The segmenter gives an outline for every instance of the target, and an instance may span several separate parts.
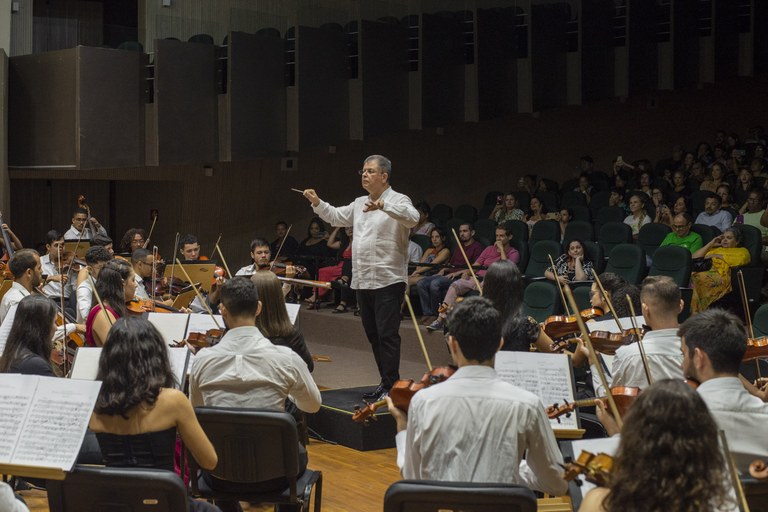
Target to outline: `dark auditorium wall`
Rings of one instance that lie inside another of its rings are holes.
[[[44,226],[53,223],[55,228],[66,229],[78,189],[88,189],[92,195],[101,192],[109,197],[88,198],[100,220],[109,227],[117,242],[127,227],[149,227],[149,208],[158,208],[161,214],[153,238],[167,259],[176,231],[197,233],[203,245],[203,254],[209,254],[217,235],[222,234],[221,247],[233,272],[248,261],[248,243],[255,235],[273,237],[273,223],[280,218],[294,224],[292,234],[300,241],[306,234],[306,225],[312,213],[305,199],[289,189],[315,187],[320,197],[340,206],[362,193],[357,172],[365,156],[379,152],[393,160],[393,187],[414,199],[451,204],[471,203],[479,207],[486,191],[495,189],[510,190],[522,174],[532,173],[562,181],[574,175],[580,154],[592,154],[599,169],[607,169],[618,154],[628,161],[643,158],[654,160],[667,156],[674,142],[692,149],[699,140],[711,140],[715,130],[722,128],[743,134],[748,127],[768,121],[768,77],[733,80],[695,90],[654,93],[652,102],[643,96],[544,111],[536,115],[516,115],[496,120],[446,126],[440,136],[437,130],[411,131],[360,141],[337,142],[334,153],[325,146],[299,152],[297,170],[282,172],[280,159],[212,164],[213,176],[205,176],[204,165],[79,171],[11,170],[13,226],[27,244],[42,238]],[[47,204],[29,212],[35,198]],[[85,183],[77,180],[102,180],[97,183]]]

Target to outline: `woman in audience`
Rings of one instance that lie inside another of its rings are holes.
[[[199,424],[189,400],[182,392],[174,388],[175,382],[163,338],[151,323],[141,318],[122,318],[117,320],[100,356],[97,378],[102,384],[90,423],[90,429],[96,433],[106,465],[113,467],[141,467],[174,471],[174,454],[178,432],[186,448],[203,469],[213,470],[219,462],[214,448]],[[189,510],[218,510],[204,502],[191,500]]]
[[[694,271],[691,275],[693,290],[691,309],[692,313],[703,311],[732,290],[731,275],[731,268],[749,264],[751,259],[749,251],[741,246],[742,238],[741,228],[737,226],[732,226],[706,244],[692,255],[694,259],[700,259],[711,261],[711,267],[707,270]]]
[[[545,208],[543,204],[540,199],[534,196],[530,201],[530,209],[528,213],[525,217],[525,221],[528,225],[530,230],[532,230],[534,224],[541,220],[545,220],[547,218]]]
[[[724,183],[723,180],[725,173],[723,166],[719,163],[714,163],[711,168],[708,179],[707,179],[700,185],[700,190],[704,190],[712,192],[716,192],[719,186]]]
[[[658,223],[665,223],[667,224],[671,222],[671,211],[668,205],[668,200],[666,195],[663,190],[655,186],[652,190],[651,197],[655,210],[655,214],[653,222]]]
[[[51,358],[61,358],[60,354],[54,352],[52,340],[55,330],[56,306],[50,299],[42,295],[30,295],[23,298],[18,304],[15,316],[0,361],[0,373],[15,373],[29,375],[56,376],[57,372],[51,362]]]
[[[648,215],[645,208],[645,204],[649,197],[642,193],[633,193],[629,199],[629,206],[630,214],[624,219],[624,223],[631,226],[633,238],[637,240],[640,228],[644,225],[650,223],[652,219]]]
[[[686,174],[690,174],[691,170],[693,166],[696,161],[695,155],[691,152],[685,152],[683,158],[683,162],[681,168]]]
[[[716,193],[721,199],[721,204],[720,208],[728,211],[731,215],[734,220],[738,214],[739,204],[734,202],[734,199],[731,193],[731,187],[726,183],[722,183],[717,189]]]
[[[318,280],[325,282],[332,282],[342,278],[345,259],[351,259],[351,254],[353,231],[352,227],[341,228],[335,227],[327,242],[327,247],[338,255],[342,259],[338,263],[318,269]],[[328,291],[326,288],[317,288],[317,300],[323,300]]]
[[[754,177],[749,168],[742,167],[739,172],[735,186],[732,192],[736,204],[744,205],[750,192],[755,185]]]
[[[672,181],[673,179],[673,190],[677,197],[688,197],[693,191],[689,185],[684,171],[680,170],[676,170],[673,174]]]
[[[504,196],[503,204],[496,205],[489,216],[489,219],[493,220],[498,224],[511,220],[523,220],[524,216],[524,212],[517,207],[517,201],[515,196],[513,193],[509,193]]]
[[[290,321],[282,292],[282,285],[276,275],[271,272],[257,272],[250,277],[256,286],[262,306],[261,312],[256,319],[256,325],[261,333],[275,345],[279,345],[289,347],[304,360],[310,372],[313,371],[314,365],[311,354],[301,333]]]
[[[567,245],[565,253],[559,256],[554,262],[554,270],[552,265],[545,270],[545,277],[550,280],[557,280],[564,284],[574,281],[584,281],[593,279],[593,264],[585,253],[583,243],[579,240],[575,239],[570,241]]]
[[[429,219],[431,210],[427,202],[421,201],[414,206],[419,213],[419,220],[415,227],[411,227],[411,234],[429,235],[435,226]]]
[[[100,272],[96,285],[96,293],[93,298],[93,305],[86,320],[86,346],[101,346],[105,344],[111,327],[118,318],[125,316],[126,312],[126,303],[134,298],[137,285],[132,267],[126,260],[116,259],[107,264]]]
[[[565,231],[568,224],[573,218],[573,211],[568,208],[561,208],[556,218],[560,224],[560,228],[561,244],[565,235]]]
[[[313,217],[310,222],[307,231],[307,237],[300,243],[296,253],[298,257],[298,264],[306,268],[307,272],[311,279],[317,279],[317,269],[322,265],[323,259],[331,255],[331,252],[327,245],[327,241],[329,237],[324,222],[318,217]],[[302,288],[302,295],[307,303],[314,304],[316,299],[313,288]]]
[[[645,193],[646,195],[651,196],[652,192],[651,179],[651,175],[650,171],[642,171],[639,178],[639,184],[638,189]]]
[[[434,275],[440,268],[431,265],[440,265],[448,261],[451,255],[450,250],[446,245],[447,237],[443,229],[434,227],[430,234],[432,246],[423,253],[419,263],[425,263],[430,265],[417,266],[408,278],[408,288],[414,285],[425,276]]]
[[[666,379],[657,382],[641,393],[624,419],[620,440],[607,486],[594,489],[587,494],[580,507],[580,512],[643,512],[655,510],[666,510],[679,512],[734,511],[739,509],[729,495],[730,479],[718,440],[718,428],[701,397],[684,382]],[[619,431],[601,399],[598,408],[598,417],[610,426],[609,433]]]
[[[619,189],[615,188],[611,190],[609,198],[608,205],[611,207],[618,207],[624,210],[624,214],[627,215],[629,212],[628,208],[624,200],[623,192]]]

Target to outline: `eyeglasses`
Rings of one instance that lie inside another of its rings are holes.
[[[360,169],[362,170],[358,170],[358,174],[362,176],[363,175],[371,175],[376,174],[380,171],[372,169],[371,169]]]

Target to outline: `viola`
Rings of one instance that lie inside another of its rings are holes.
[[[611,388],[610,392],[615,402],[620,415],[623,417],[631,407],[642,389],[635,387],[627,387],[619,386]],[[582,407],[594,406],[597,399],[602,399],[606,397],[600,397],[569,402],[565,401],[563,405],[554,404],[546,409],[547,416],[551,419],[559,419],[560,416],[570,417],[571,413],[577,408]]]
[[[747,361],[763,357],[768,357],[768,336],[754,338],[752,337],[747,337],[747,348],[742,360],[743,361]]]
[[[559,339],[569,335],[575,334],[579,332],[579,326],[575,315],[554,315],[547,318],[543,324],[543,330],[552,339]],[[598,308],[590,308],[580,311],[579,316],[585,321],[590,320],[603,315],[602,309]]]
[[[601,487],[606,485],[612,469],[614,461],[613,457],[604,453],[593,454],[587,451],[582,451],[575,461],[564,464],[565,472],[563,476],[564,480],[569,481],[573,480],[580,474],[584,474],[585,480]]]
[[[395,407],[407,413],[411,400],[415,393],[427,387],[447,380],[457,369],[451,366],[435,367],[432,371],[425,373],[421,380],[417,382],[412,379],[396,381],[390,390],[389,395]],[[367,404],[363,407],[356,405],[352,420],[356,422],[362,422],[367,424],[371,419],[376,419],[374,415],[377,410],[387,404],[386,400],[381,400],[377,402]]]
[[[75,331],[72,331],[67,334],[65,346],[58,346],[60,352],[66,353],[67,361],[70,365],[73,363],[75,354],[78,348],[85,346],[85,340],[83,336]],[[61,313],[57,311],[55,322],[58,327],[62,326],[66,324],[65,319]],[[63,365],[63,360],[60,362],[56,361],[58,365]]]
[[[195,353],[200,349],[210,347],[216,345],[221,339],[225,333],[224,329],[215,329],[210,329],[204,333],[200,332],[195,332],[189,333],[187,338],[179,341],[172,345],[174,347],[181,347],[189,344]]]
[[[607,355],[614,355],[617,349],[624,345],[628,345],[635,342],[644,335],[643,329],[627,329],[619,333],[612,333],[605,331],[595,331],[590,333],[589,336],[596,351],[600,352]]]

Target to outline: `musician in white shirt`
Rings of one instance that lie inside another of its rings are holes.
[[[89,212],[84,208],[76,208],[73,214],[71,228],[65,232],[64,237],[67,240],[90,240],[94,235],[91,229],[95,229],[97,234],[107,235],[106,229],[94,218],[90,216],[90,222],[91,226],[86,226],[89,219]]]

